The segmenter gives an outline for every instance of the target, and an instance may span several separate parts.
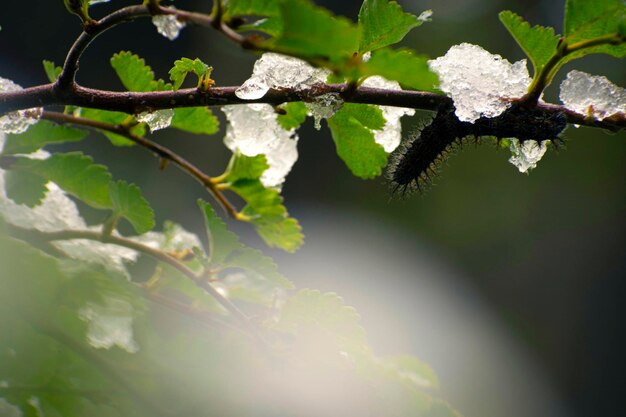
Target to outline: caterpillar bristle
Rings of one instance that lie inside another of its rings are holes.
[[[497,117],[491,118],[482,117],[473,123],[463,122],[456,117],[454,106],[441,107],[430,123],[423,125],[416,134],[403,141],[390,156],[387,172],[393,195],[400,193],[401,197],[415,191],[422,193],[432,185],[433,181],[438,175],[444,162],[468,144],[478,145],[482,143],[481,137],[496,137],[498,147],[504,138],[516,137],[522,143],[528,140],[550,140],[558,150],[562,148],[564,143],[560,135],[567,125],[566,116],[562,113],[548,113],[538,108],[527,108],[513,103],[510,108]]]

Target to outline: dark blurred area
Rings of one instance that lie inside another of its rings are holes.
[[[293,215],[315,212],[317,207],[354,211],[378,219],[392,230],[402,230],[463,272],[467,286],[475,288],[552,379],[573,416],[618,415],[623,411],[626,339],[623,322],[626,315],[626,221],[626,133],[612,134],[594,129],[569,127],[565,133],[566,150],[550,151],[529,176],[520,174],[507,161],[509,153],[489,146],[470,147],[450,159],[430,192],[400,201],[392,197],[383,179],[364,181],[353,177],[337,156],[328,130],[315,131],[310,120],[300,131],[299,158],[283,189],[287,206]],[[187,27],[174,43],[158,35],[147,18],[136,23],[123,25],[97,39],[82,59],[78,81],[86,86],[119,90],[123,89],[108,62],[111,54],[127,49],[145,58],[158,77],[165,78],[174,60],[183,56],[198,57],[215,68],[213,76],[219,86],[241,84],[249,75],[256,56],[237,47],[207,28]],[[525,56],[498,20],[498,11],[511,9],[532,23],[562,28],[563,1],[497,0],[415,0],[400,3],[414,13],[433,8],[433,21],[413,31],[402,44],[432,57],[443,55],[451,45],[464,42],[475,43],[514,62]],[[77,18],[67,13],[61,0],[4,1],[0,20],[0,75],[25,87],[47,82],[40,60],[46,59],[61,64],[70,45],[81,31]],[[196,198],[208,198],[200,186],[172,166],[160,173],[157,158],[138,148],[113,148],[103,137],[93,135],[78,147],[109,166],[115,177],[137,182],[157,210],[158,222],[169,218],[198,231],[202,220],[196,212]],[[178,151],[212,175],[222,172],[230,155],[221,142],[222,132],[210,138],[171,132],[157,133],[154,139]],[[619,85],[626,86],[626,63],[606,56],[591,56],[566,65],[546,94],[546,101],[556,102],[557,86],[571,68],[602,75]],[[320,1],[316,2],[355,20],[360,6],[359,0]],[[210,1],[176,0],[176,8],[210,11]],[[96,18],[118,7],[138,2],[114,0],[92,8]],[[415,128],[419,119],[431,117],[425,112],[406,122],[407,132]]]

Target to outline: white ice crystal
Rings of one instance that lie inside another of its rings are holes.
[[[111,1],[109,0],[89,0],[89,5],[94,5],[100,3],[105,3]]]
[[[164,36],[170,40],[174,40],[178,37],[180,32],[186,25],[186,23],[182,22],[177,19],[176,15],[168,14],[162,14],[160,15],[156,15],[152,17],[152,22],[157,29],[158,33]]]
[[[277,187],[282,184],[298,157],[297,146],[298,137],[293,129],[288,131],[281,127],[277,120],[277,115],[273,107],[268,104],[253,104],[249,105],[241,105],[225,106],[221,109],[226,115],[229,123],[227,127],[224,143],[231,151],[240,153],[247,156],[255,156],[261,154],[266,156],[269,167],[261,177],[261,182],[267,187]]]
[[[30,109],[14,111],[0,116],[0,132],[19,134],[25,131],[33,124],[37,123],[42,113],[42,108],[32,108]],[[0,77],[0,92],[13,92],[22,90],[23,88],[10,80]]]
[[[560,85],[560,100],[567,108],[581,114],[590,115],[598,119],[602,119],[618,112],[626,113],[626,89],[618,86],[610,82],[606,77],[593,75],[580,71],[574,70],[569,72],[566,78]]]
[[[321,130],[321,120],[330,118],[343,107],[343,101],[338,93],[328,93],[316,97],[312,102],[305,103],[310,115],[314,117],[314,126],[317,130]]]
[[[513,65],[507,60],[498,55],[493,55],[479,46],[465,43],[451,47],[445,55],[429,62],[429,66],[439,77],[441,84],[441,89],[453,99],[457,117],[462,121],[473,122],[482,116],[489,117],[497,116],[506,110],[510,105],[507,99],[521,97],[526,93],[531,80],[528,72],[526,60],[517,61]]]
[[[151,132],[169,127],[171,123],[174,116],[174,109],[164,109],[151,112],[143,112],[137,115],[136,116],[137,121],[148,124]]]
[[[51,182],[46,185],[47,191],[42,203],[32,208],[16,203],[7,197],[5,192],[4,177],[5,171],[0,168],[0,214],[6,222],[19,227],[38,230],[44,232],[55,232],[65,230],[84,230],[88,229],[84,220],[80,215],[76,205],[57,185]],[[127,275],[125,264],[136,260],[137,254],[132,250],[122,247],[90,240],[69,240],[53,242],[55,246],[64,251],[69,257],[105,266],[109,270]],[[27,156],[33,159],[42,159],[50,156],[44,151],[39,151]],[[0,151],[4,145],[5,136],[0,133]]]
[[[379,106],[382,112],[386,122],[382,130],[374,130],[375,142],[383,146],[386,152],[391,152],[400,144],[401,138],[401,128],[400,117],[407,115],[411,116],[415,114],[415,110],[407,108],[403,108],[390,106]],[[391,81],[379,76],[373,76],[366,79],[361,85],[365,87],[380,88],[394,90],[401,90],[399,83],[395,81]]]
[[[174,224],[167,230],[167,234],[162,232],[155,232],[151,231],[136,237],[132,239],[155,249],[159,249],[171,252],[180,252],[191,249],[195,247],[203,247],[197,235],[186,230],[177,224]]]
[[[419,15],[417,19],[422,22],[426,22],[431,20],[433,13],[433,11],[431,10],[425,10]]]
[[[304,61],[296,58],[274,53],[265,53],[255,63],[252,76],[247,80],[236,90],[235,94],[240,98],[246,100],[254,100],[263,97],[270,88],[291,88],[297,90],[307,88],[317,83],[325,82],[330,73],[328,70],[315,68]]]
[[[104,305],[89,302],[79,310],[79,317],[88,323],[87,339],[90,345],[96,348],[108,349],[116,345],[130,353],[136,353],[139,349],[139,347],[134,339],[132,326],[134,310],[130,303],[122,299],[108,297],[104,299]]]
[[[4,398],[0,398],[0,416],[5,417],[22,417],[22,413],[20,409],[16,406],[10,403],[5,399]]]
[[[536,168],[537,164],[547,151],[547,143],[550,141],[544,140],[540,144],[534,140],[526,140],[520,145],[518,138],[510,138],[510,148],[512,155],[509,160],[509,162],[518,168],[519,172],[525,173],[532,169]]]

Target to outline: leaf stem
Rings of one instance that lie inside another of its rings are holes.
[[[215,180],[206,174],[190,162],[168,148],[147,139],[131,133],[123,126],[108,123],[74,116],[58,112],[43,111],[42,118],[56,122],[77,125],[110,132],[120,135],[149,150],[161,158],[171,161],[194,178],[204,186],[228,214],[231,218],[236,218],[238,211],[224,195],[217,185]]]
[[[556,73],[564,63],[564,59],[571,54],[586,49],[603,45],[618,45],[625,42],[624,38],[617,33],[613,33],[595,38],[586,40],[571,44],[568,44],[566,38],[561,38],[559,43],[555,52],[541,70],[533,79],[529,87],[528,92],[521,100],[524,104],[531,106],[537,105],[540,96],[544,89],[550,84]]]

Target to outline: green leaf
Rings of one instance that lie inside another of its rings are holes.
[[[211,263],[222,264],[227,257],[234,251],[242,249],[243,245],[239,241],[239,237],[235,234],[227,229],[226,225],[213,209],[211,205],[202,200],[198,200],[198,204],[204,215],[209,245],[209,258]]]
[[[199,199],[198,203],[204,214],[209,243],[209,255],[211,264],[223,268],[241,268],[262,276],[266,280],[273,285],[272,288],[279,286],[285,288],[292,288],[293,284],[289,280],[279,273],[276,265],[272,259],[264,255],[260,251],[247,247],[240,243],[238,236],[228,230],[224,222],[217,215],[211,206],[207,203]]]
[[[361,28],[361,38],[359,48],[359,52],[366,52],[371,51],[400,42],[410,30],[421,25],[424,22],[412,14],[404,12],[402,8],[396,1],[382,0],[364,0],[359,13],[359,25]]]
[[[567,43],[571,45],[582,41],[589,40],[608,35],[619,34],[620,26],[626,17],[626,3],[622,0],[567,0],[565,9],[564,32]],[[608,44],[584,49],[567,56],[563,63],[579,57],[593,53],[605,53],[618,58],[626,57],[626,41],[612,46]]]
[[[304,238],[299,223],[294,219],[289,217],[286,208],[282,205],[283,200],[278,191],[274,189],[265,188],[258,179],[240,179],[227,187],[239,195],[249,204],[241,211],[255,227],[260,237],[271,247],[278,247],[289,252],[294,252],[303,244]]]
[[[345,18],[335,16],[325,9],[317,6],[308,0],[285,0],[280,2],[280,9],[283,20],[283,31],[275,40],[271,40],[269,44],[286,53],[305,58],[313,58],[326,57],[331,61],[336,62],[349,58],[358,49],[359,35],[359,30],[352,22]]]
[[[227,4],[227,14],[230,16],[247,16],[251,15],[262,16],[277,16],[280,12],[277,0],[230,0]]]
[[[62,67],[56,66],[55,65],[53,61],[43,60],[42,62],[46,75],[50,82],[54,83],[62,72]]]
[[[6,141],[1,154],[7,155],[14,154],[26,154],[31,153],[49,144],[80,141],[87,136],[88,132],[84,130],[74,128],[63,125],[58,125],[52,122],[45,120],[40,120],[38,123],[32,126],[25,132],[21,134],[10,134],[6,136]]]
[[[253,157],[246,156],[239,153],[236,153],[232,156],[222,182],[229,183],[234,183],[239,180],[244,179],[259,179],[263,173],[269,168],[265,155],[261,154]]]
[[[212,68],[197,58],[193,60],[184,57],[175,61],[174,66],[169,72],[171,81],[172,81],[174,90],[178,90],[184,81],[188,73],[193,73],[199,78],[199,84],[204,79],[211,76]]]
[[[155,225],[154,212],[148,203],[142,195],[140,189],[134,184],[129,184],[121,180],[109,183],[109,193],[113,210],[116,216],[126,218],[132,225],[138,234],[144,233],[152,229]]]
[[[283,105],[279,106],[279,109],[284,111],[286,114],[280,114],[276,117],[279,123],[285,130],[297,129],[305,121],[308,114],[308,110],[306,106],[303,102],[291,102]]]
[[[387,79],[398,81],[403,87],[425,91],[435,91],[439,83],[437,75],[430,70],[428,66],[428,60],[427,56],[417,55],[412,51],[407,49],[394,50],[387,48],[372,52],[370,60],[364,64],[365,70],[363,75],[379,75]]]
[[[112,67],[113,67],[125,88],[129,91],[140,92],[147,92],[155,90],[154,74],[152,70],[145,62],[142,58],[128,51],[123,51],[114,54],[110,61]]]
[[[325,330],[327,335],[335,338],[337,342],[345,346],[363,347],[366,342],[366,334],[360,323],[360,317],[354,308],[344,305],[343,299],[335,293],[323,293],[318,290],[304,289],[287,299],[275,328],[279,330],[291,333],[298,333],[299,330],[309,328],[312,324]]]
[[[271,247],[277,247],[288,252],[294,252],[301,247],[304,242],[304,237],[301,226],[296,219],[289,217],[285,216],[275,217],[263,217],[257,218],[252,221],[260,237]]]
[[[172,121],[172,127],[195,134],[214,134],[218,131],[219,123],[217,119],[209,108],[205,107],[193,107],[191,108],[178,108],[174,110],[175,112]]]
[[[276,264],[272,258],[264,255],[261,251],[247,247],[243,247],[232,254],[227,260],[225,266],[232,268],[241,268],[255,273],[263,277],[271,285],[271,289],[278,287],[289,289],[294,289],[293,283],[280,273]]]
[[[265,33],[271,36],[277,36],[282,33],[283,27],[282,21],[280,17],[267,17],[269,18],[260,19],[254,22],[248,24],[242,25],[238,27],[238,31],[257,31]]]
[[[45,196],[47,190],[46,185],[47,181],[39,176],[26,172],[17,172],[10,170],[5,173],[4,180],[4,186],[7,197],[19,204],[23,204],[31,208],[39,205]]]
[[[382,146],[376,143],[372,129],[379,130],[384,126],[385,120],[380,109],[373,106],[358,104],[347,103],[332,117],[327,121],[340,158],[344,161],[353,174],[364,179],[370,179],[380,175],[387,162],[387,154]]]
[[[534,68],[534,75],[538,74],[556,51],[559,40],[559,36],[556,35],[553,28],[536,25],[531,27],[529,23],[525,21],[518,15],[510,11],[502,11],[499,15],[500,20],[523,50],[530,59]]]
[[[111,208],[111,201],[109,194],[109,184],[111,180],[111,175],[105,166],[94,164],[92,159],[79,152],[72,152],[63,154],[57,153],[44,160],[39,160],[20,157],[16,157],[15,162],[11,165],[11,169],[36,175],[46,180],[52,181],[65,191],[73,195],[92,207],[99,208]]]

